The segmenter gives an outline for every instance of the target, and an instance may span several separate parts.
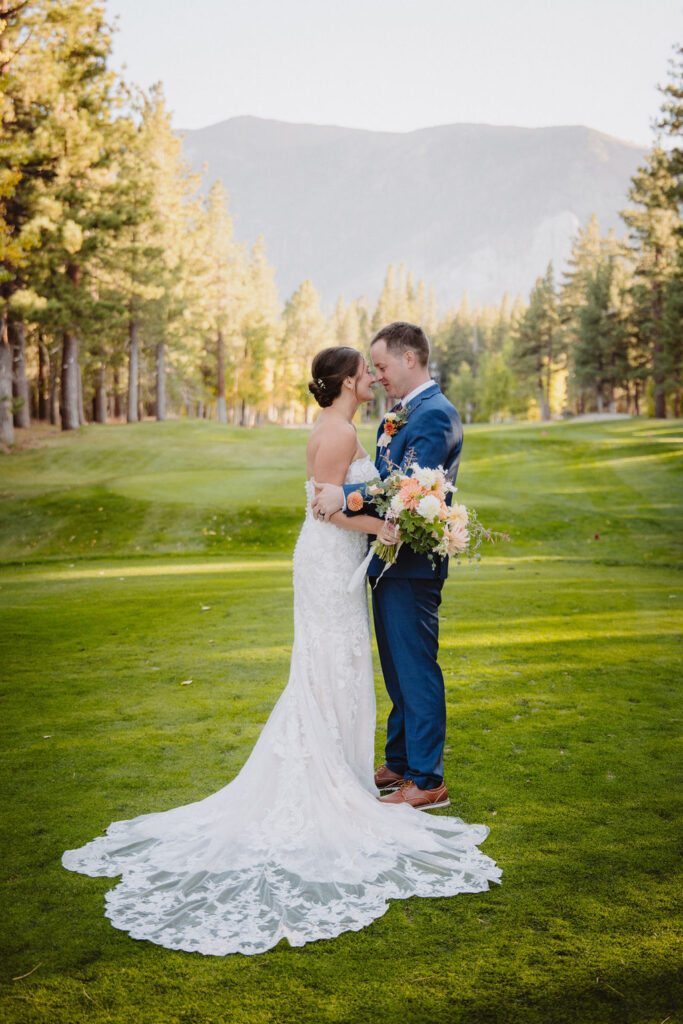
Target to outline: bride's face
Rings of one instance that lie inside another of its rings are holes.
[[[375,377],[370,370],[367,361],[363,358],[361,362],[361,366],[355,379],[355,391],[358,401],[362,403],[372,401],[373,397],[372,385],[375,381]]]

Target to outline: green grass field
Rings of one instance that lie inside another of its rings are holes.
[[[674,1024],[682,1002],[675,940],[677,775],[681,663],[681,463],[683,424],[642,421],[468,428],[457,497],[479,509],[484,523],[512,534],[512,543],[488,550],[479,568],[455,567],[444,590],[441,655],[449,708],[446,775],[454,814],[492,828],[483,849],[503,868],[502,884],[484,894],[397,902],[370,928],[295,950],[283,943],[265,956],[216,958],[168,951],[114,930],[103,916],[103,896],[113,881],[86,878],[61,869],[61,852],[95,837],[110,821],[195,800],[218,789],[239,770],[286,680],[292,636],[290,559],[303,509],[305,431],[270,428],[248,431],[195,421],[86,428],[66,435],[46,431],[31,446],[0,456],[0,644],[2,729],[2,950],[0,1020],[20,1024],[329,1024]],[[377,673],[379,761],[387,702]]]

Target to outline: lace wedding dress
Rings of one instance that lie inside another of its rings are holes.
[[[408,806],[379,804],[373,778],[375,708],[366,589],[348,593],[348,580],[366,553],[367,537],[314,519],[311,512],[312,482],[307,481],[307,513],[294,553],[294,639],[289,680],[240,774],[222,789],[199,802],[110,824],[105,835],[62,856],[64,867],[91,876],[123,876],[106,897],[106,915],[115,927],[168,948],[218,955],[263,953],[285,937],[293,947],[365,927],[388,910],[388,900],[413,896],[442,896],[486,890],[502,873],[477,847],[489,833],[486,826],[465,824],[459,818],[417,811]],[[361,482],[377,475],[367,456],[350,464],[346,482]]]

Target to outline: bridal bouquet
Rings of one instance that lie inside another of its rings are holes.
[[[411,462],[404,470],[396,468],[384,480],[378,479],[369,483],[366,489],[367,500],[373,504],[382,518],[396,525],[400,531],[400,542],[389,547],[376,540],[371,546],[367,558],[354,576],[348,589],[353,589],[362,579],[373,556],[377,555],[386,564],[384,570],[396,562],[401,546],[405,543],[415,552],[427,555],[433,566],[435,556],[459,558],[465,556],[470,561],[478,561],[480,557],[479,549],[483,541],[495,542],[500,539],[510,539],[506,535],[488,530],[480,522],[475,510],[454,502],[449,506],[446,502],[446,496],[458,490],[448,479],[442,467],[430,469]]]

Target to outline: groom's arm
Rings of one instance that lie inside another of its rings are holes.
[[[313,512],[321,511],[327,520],[337,511],[342,511],[348,516],[354,516],[362,514],[369,515],[375,518],[381,518],[374,505],[369,500],[368,486],[372,486],[372,481],[364,483],[336,485],[325,483],[315,483],[316,495],[312,504]]]

